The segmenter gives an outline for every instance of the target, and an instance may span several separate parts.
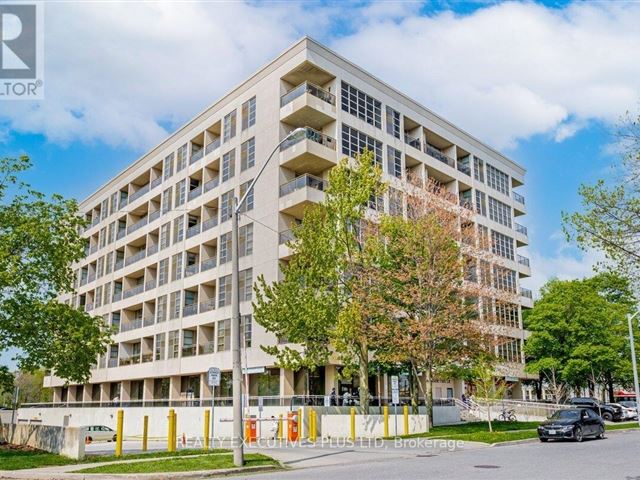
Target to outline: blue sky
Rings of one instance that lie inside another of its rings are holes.
[[[527,283],[535,290],[551,277],[570,278],[589,274],[598,253],[580,252],[562,239],[560,214],[579,208],[578,185],[611,175],[608,167],[618,159],[613,147],[615,124],[626,111],[637,112],[640,86],[640,29],[640,2],[465,2],[440,0],[431,2],[239,2],[143,3],[47,2],[45,18],[45,100],[38,102],[0,101],[0,148],[5,156],[29,153],[35,166],[26,179],[41,191],[82,199],[166,136],[304,35],[308,34],[527,167],[525,194],[529,213],[521,222],[529,228],[531,245],[523,253],[531,257],[534,276]]]

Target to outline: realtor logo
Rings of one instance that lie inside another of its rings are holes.
[[[41,99],[43,94],[42,65],[43,42],[42,35],[42,5],[35,3],[31,4],[2,2],[0,6],[0,100],[7,99]]]

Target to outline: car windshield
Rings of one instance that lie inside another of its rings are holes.
[[[554,419],[576,419],[580,417],[580,411],[578,410],[561,410],[554,412],[554,414],[549,418]]]

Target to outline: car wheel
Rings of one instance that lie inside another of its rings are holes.
[[[596,438],[600,439],[604,439],[605,437],[605,430],[604,426],[599,426],[598,434],[597,434]]]
[[[546,438],[541,438],[543,437],[539,438],[540,442],[546,443],[547,441],[548,443],[548,439]]]
[[[602,418],[606,421],[612,421],[613,419],[612,413],[606,412],[602,414]]]
[[[112,439],[113,442],[116,442],[117,440],[117,435],[114,435]]]
[[[578,427],[575,428],[574,435],[574,439],[578,442],[582,442],[584,437],[583,438],[583,433],[582,428],[578,426]]]

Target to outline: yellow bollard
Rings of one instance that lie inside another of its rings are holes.
[[[356,432],[356,421],[355,414],[356,416],[356,411],[355,407],[351,407],[350,412],[350,439],[355,442]]]
[[[384,429],[384,433],[383,436],[386,438],[390,437],[389,436],[389,415],[388,406],[385,405],[383,408]]]
[[[173,420],[173,434],[174,434],[172,438],[173,446],[173,451],[177,451],[177,413],[174,413]]]
[[[115,456],[118,457],[122,456],[122,452],[123,430],[123,419],[124,413],[122,409],[117,410],[117,418],[116,439],[116,443]]]
[[[279,414],[278,425],[277,439],[280,440],[284,439],[283,438],[283,414]]]
[[[299,421],[298,429],[299,439],[301,439],[305,436],[303,436],[304,430],[304,424],[303,409],[299,407],[298,412],[298,423]]]
[[[314,442],[316,441],[317,432],[316,427],[316,413],[314,409],[310,409],[309,416],[310,414],[310,426],[309,441]]]
[[[147,451],[148,443],[148,419],[149,417],[145,415],[143,418],[143,434],[142,447],[142,451]]]
[[[170,408],[168,416],[168,427],[167,450],[171,452],[175,451],[175,443],[174,445],[175,437],[175,429],[174,431],[175,426],[174,421],[175,411]]]
[[[407,404],[403,407],[404,427],[404,435],[408,435],[409,433],[409,408]]]
[[[207,450],[209,449],[209,445],[210,425],[210,410],[206,409],[204,413],[204,449]]]

